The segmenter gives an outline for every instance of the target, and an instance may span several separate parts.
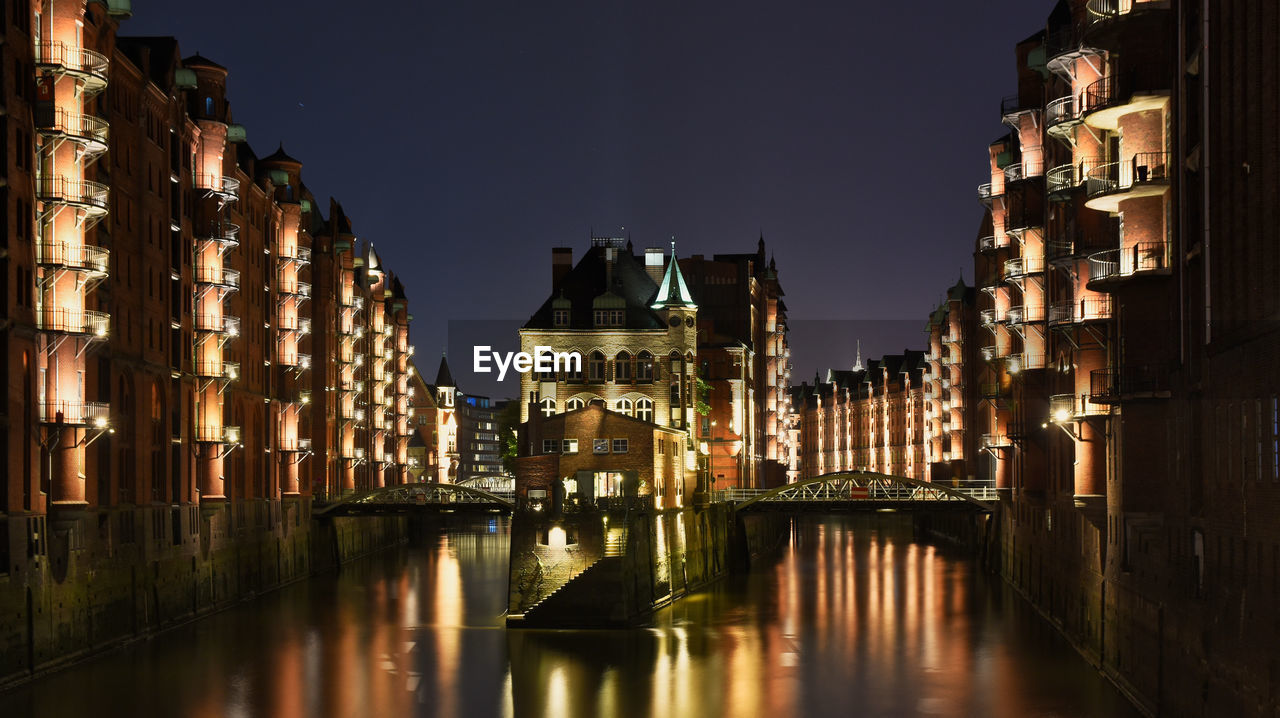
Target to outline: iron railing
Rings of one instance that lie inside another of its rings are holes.
[[[109,420],[109,404],[102,402],[92,402],[54,400],[38,402],[41,423],[76,425],[93,425],[101,427],[105,427]]]
[[[1106,250],[1089,256],[1090,271],[1089,275],[1090,281],[1103,280],[1134,275],[1139,273],[1165,270],[1169,268],[1167,243],[1162,242],[1142,242],[1123,249]]]
[[[108,271],[109,250],[96,246],[79,243],[42,241],[37,244],[38,254],[38,261],[41,265],[63,267],[95,274],[107,275]]]
[[[37,198],[44,202],[54,203],[71,204],[104,213],[108,210],[109,200],[109,188],[105,185],[94,181],[72,179],[62,176],[43,176],[38,179],[36,190]]]
[[[109,59],[101,53],[81,47],[69,45],[63,42],[46,42],[38,45],[36,64],[40,66],[60,68],[69,72],[86,75],[105,87],[109,66]]]
[[[1128,399],[1167,396],[1170,390],[1170,378],[1168,366],[1132,365],[1111,369],[1095,370],[1090,373],[1090,401],[1099,404],[1115,403]]]
[[[104,312],[60,307],[41,307],[37,313],[37,324],[40,331],[87,335],[104,339],[108,334],[110,325],[110,315]]]
[[[1088,171],[1086,185],[1087,196],[1091,198],[1101,195],[1124,191],[1139,185],[1157,182],[1167,182],[1170,178],[1171,152],[1142,152],[1134,155],[1130,160],[1099,164]]]

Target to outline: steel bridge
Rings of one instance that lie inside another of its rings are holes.
[[[990,487],[953,487],[911,478],[870,472],[837,472],[803,480],[771,489],[727,489],[714,492],[713,501],[733,502],[735,510],[793,510],[901,508],[944,505],[969,506],[985,511],[992,511],[997,500],[995,489]]]
[[[317,508],[313,514],[317,516],[333,516],[437,512],[511,513],[514,509],[514,492],[490,492],[467,485],[432,483],[413,483],[386,487],[344,497],[340,500]]]

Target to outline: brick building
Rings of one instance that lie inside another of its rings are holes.
[[[369,243],[357,239],[339,204],[320,207],[302,177],[302,164],[280,149],[261,158],[252,150],[228,100],[228,69],[202,56],[183,58],[173,37],[129,38],[117,34],[129,3],[77,0],[18,1],[4,7],[2,57],[5,154],[0,202],[6,229],[0,261],[0,360],[9,391],[0,422],[0,574],[10,574],[9,586],[46,586],[52,569],[69,588],[114,561],[183,565],[244,540],[290,542],[314,495],[331,496],[408,479],[408,316],[405,290]],[[36,592],[36,604],[58,600],[53,590]]]

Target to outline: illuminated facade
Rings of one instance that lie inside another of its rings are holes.
[[[118,546],[144,535],[156,559],[181,557],[244,528],[278,532],[284,514],[307,514],[310,498],[409,481],[411,424],[407,301],[403,287],[369,244],[356,239],[340,207],[332,203],[326,220],[302,179],[300,162],[280,150],[260,158],[250,148],[227,99],[228,69],[201,56],[182,58],[174,38],[116,36],[129,3],[46,0],[9,6],[3,74],[8,109],[3,124],[17,140],[5,173],[6,216],[3,354],[9,389],[0,444],[6,476],[0,502],[0,573],[20,572],[37,582],[46,554],[72,575],[93,565],[89,554],[77,559],[77,546]]]

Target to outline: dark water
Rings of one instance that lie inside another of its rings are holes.
[[[626,631],[506,631],[499,615],[505,604],[507,546],[504,520],[442,534],[435,544],[382,554],[118,652],[84,663],[0,696],[0,715],[233,717],[358,716],[794,716],[1130,716],[1138,715],[1043,622],[996,580],[978,572],[965,556],[915,541],[901,517],[849,516],[801,520],[778,562],[720,583],[659,613],[651,628]]]

